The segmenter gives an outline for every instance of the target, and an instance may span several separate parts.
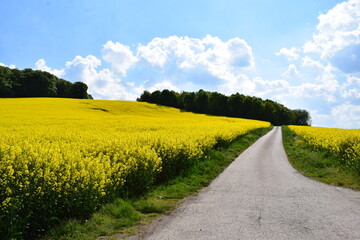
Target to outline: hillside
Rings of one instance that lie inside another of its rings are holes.
[[[5,233],[5,239],[14,237],[21,233],[26,239],[38,235],[64,218],[86,217],[104,203],[110,201],[117,196],[131,196],[141,194],[154,184],[167,180],[200,160],[205,160],[210,149],[224,147],[240,136],[254,129],[268,127],[269,122],[233,118],[208,116],[201,114],[182,112],[178,109],[145,103],[121,101],[110,101],[49,98],[24,98],[12,99],[0,99],[0,154],[1,158],[0,171],[0,232]]]

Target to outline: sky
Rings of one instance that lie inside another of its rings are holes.
[[[179,91],[197,91],[201,89],[220,92],[229,95],[237,92],[278,102],[292,109],[305,109],[310,112],[313,126],[344,128],[360,128],[360,0],[339,1],[335,0],[306,0],[300,1],[278,0],[191,0],[88,0],[84,1],[76,0],[0,0],[0,65],[20,69],[29,68],[47,71],[71,82],[82,81],[89,86],[88,92],[96,99],[135,100],[145,90],[150,91],[168,89]]]

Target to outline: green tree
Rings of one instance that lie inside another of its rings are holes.
[[[162,91],[160,95],[159,104],[172,107],[178,107],[178,104],[177,95],[174,91],[170,91],[166,89]]]
[[[180,95],[182,95],[182,103],[184,107],[185,110],[190,111],[196,111],[195,102],[195,93],[193,92],[184,92]]]
[[[140,98],[137,98],[137,101],[146,102],[150,102],[151,100],[151,94],[150,92],[145,90],[141,95]]]
[[[237,93],[236,94],[232,94],[228,99],[228,101],[229,115],[233,117],[241,117],[243,116],[244,106],[243,108],[244,100],[245,96],[241,94]]]
[[[0,67],[0,97],[12,97],[13,93],[12,90],[12,86],[11,77],[12,73],[10,69],[5,67]]]
[[[160,104],[160,101],[161,91],[157,90],[155,91],[151,94],[150,104],[151,103]]]
[[[194,105],[195,103],[195,110],[200,113],[209,113],[208,110],[208,93],[202,89],[195,93]]]
[[[57,79],[56,83],[57,93],[57,97],[61,97],[65,98],[70,96],[70,91],[72,84],[71,82],[61,79]]]
[[[311,117],[308,111],[299,109],[295,109],[297,110],[294,110],[295,118],[294,124],[296,125],[300,125],[309,126],[311,125]]]
[[[71,86],[70,90],[69,97],[73,98],[84,99],[88,99],[89,97],[87,93],[87,90],[88,88],[86,84],[82,82],[76,82]]]
[[[228,97],[227,97],[224,95],[217,92],[213,92],[209,94],[208,102],[208,106],[209,112],[210,114],[224,116],[224,115],[228,115],[227,107]]]

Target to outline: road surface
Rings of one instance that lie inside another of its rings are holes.
[[[292,168],[287,159],[282,143],[281,128],[276,126],[271,132],[264,136],[242,154],[216,179],[198,195],[188,200],[166,219],[157,223],[155,230],[140,237],[142,239],[161,240],[170,239],[174,240],[209,239],[302,239],[349,239],[360,240],[360,192],[331,186],[314,181],[305,177]]]

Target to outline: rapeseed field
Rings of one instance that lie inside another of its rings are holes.
[[[141,102],[42,98],[20,98],[18,99],[0,99],[0,230],[6,237],[27,236],[35,236],[42,233],[46,228],[64,218],[83,217],[93,212],[103,203],[117,196],[128,196],[140,194],[156,182],[163,181],[191,165],[194,161],[205,160],[209,151],[213,148],[224,146],[238,137],[256,128],[269,127],[270,123],[261,121],[211,116],[183,112],[179,110]]]
[[[305,141],[316,149],[326,150],[337,156],[341,164],[355,170],[360,174],[360,129],[347,129],[327,128],[319,127],[297,126],[289,126],[289,128],[304,139]]]

